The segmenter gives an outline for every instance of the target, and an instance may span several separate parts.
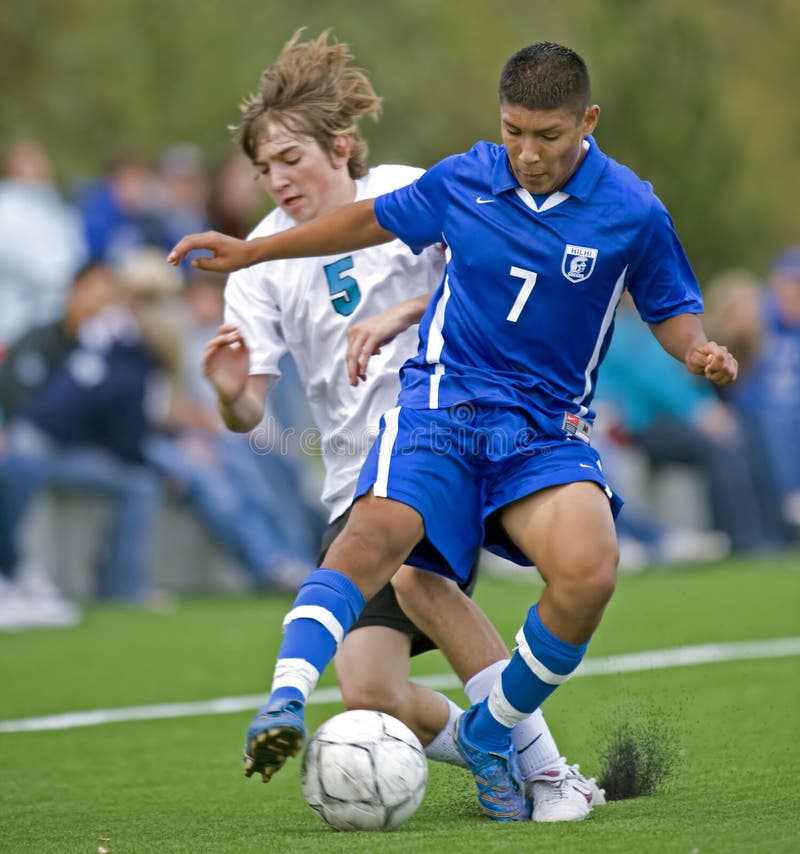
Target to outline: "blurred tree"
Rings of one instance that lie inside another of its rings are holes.
[[[602,108],[597,135],[605,151],[652,183],[672,214],[678,230],[701,280],[716,272],[721,261],[734,267],[748,263],[748,241],[731,241],[736,235],[749,234],[752,241],[763,241],[766,225],[751,209],[739,210],[736,202],[737,180],[745,166],[744,152],[728,120],[715,81],[713,53],[706,46],[704,25],[699,18],[680,13],[669,4],[634,3],[629,0],[615,0],[604,4],[604,14],[593,22],[592,39],[596,47],[588,52],[587,61],[594,72],[596,97]],[[605,47],[615,41],[619,48],[611,54]],[[599,48],[603,56],[593,57]]]
[[[496,88],[501,65],[515,49],[533,41],[554,40],[571,45],[588,60],[602,113],[598,136],[605,149],[651,181],[670,208],[701,279],[732,263],[761,270],[777,247],[800,240],[800,220],[792,187],[800,186],[800,103],[797,98],[800,3],[788,0],[573,0],[568,5],[550,0],[390,0],[298,0],[281,5],[263,0],[29,0],[0,6],[0,138],[24,131],[44,138],[65,183],[99,173],[108,154],[123,147],[154,157],[170,143],[189,140],[199,145],[213,163],[231,146],[227,126],[238,120],[237,103],[257,86],[260,72],[296,27],[305,25],[310,36],[327,27],[349,44],[385,99],[383,121],[366,129],[374,161],[401,161],[427,165],[482,138],[498,139]]]

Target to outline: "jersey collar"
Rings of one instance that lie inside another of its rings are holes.
[[[588,150],[581,164],[562,189],[558,192],[573,196],[583,201],[587,201],[598,182],[607,158],[600,150],[593,136],[588,136],[585,141],[588,145]],[[496,195],[511,190],[519,189],[519,184],[511,169],[505,148],[501,146],[502,154],[495,163],[492,174],[492,193]]]

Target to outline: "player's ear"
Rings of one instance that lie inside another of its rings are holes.
[[[331,161],[334,168],[339,169],[345,168],[349,161],[353,147],[353,139],[351,135],[347,133],[337,134],[334,140],[331,152]]]
[[[597,125],[601,108],[595,104],[589,106],[584,113],[583,122],[583,135],[587,136],[593,133]]]

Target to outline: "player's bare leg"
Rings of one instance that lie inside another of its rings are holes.
[[[497,661],[508,657],[508,648],[480,607],[458,588],[454,582],[436,573],[402,566],[392,579],[398,602],[406,614],[418,628],[432,640],[445,656],[460,680],[465,683],[479,671]]]
[[[511,504],[502,510],[501,523],[512,540],[537,567],[546,584],[538,605],[541,622],[558,638],[573,645],[587,642],[598,625],[615,586],[618,551],[613,519],[607,497],[597,483],[582,481],[545,489]]]
[[[409,635],[386,626],[361,626],[347,635],[334,660],[344,703],[347,709],[370,709],[387,713],[405,723],[420,740],[423,746],[427,746],[446,724],[449,718],[449,706],[442,696],[409,680],[411,639]]]
[[[418,512],[400,502],[377,498],[370,492],[355,504],[345,527],[328,550],[325,568],[319,568],[304,582],[284,623],[285,634],[276,664],[270,700],[259,709],[247,732],[245,748],[245,775],[260,773],[266,783],[287,759],[298,754],[305,741],[304,704],[320,677],[366,602],[386,584],[425,532]]]
[[[408,616],[438,645],[462,680],[466,681],[477,672],[498,660],[507,658],[507,649],[491,623],[479,607],[460,591],[454,583],[433,573],[417,572],[412,575],[403,571],[394,577],[392,582],[400,603],[409,608]],[[515,750],[486,757],[475,752],[464,735],[460,717],[454,722],[453,737],[456,749],[465,765],[473,774],[484,813],[494,820],[504,821],[526,820],[530,815],[530,808],[524,794]]]
[[[392,579],[399,603],[409,618],[436,643],[464,684],[470,702],[480,701],[487,696],[492,684],[509,660],[507,647],[491,622],[480,607],[459,589],[455,583],[435,573],[403,566]],[[518,751],[521,773],[533,805],[533,819],[539,821],[574,821],[586,818],[593,807],[605,803],[604,794],[593,779],[584,777],[576,765],[569,765],[560,752],[540,709],[513,729],[514,745]]]
[[[356,502],[344,528],[331,545],[325,557],[326,567],[337,570],[350,578],[359,588],[367,600],[387,583],[397,571],[413,548],[424,537],[424,526],[420,514],[413,508],[401,502],[386,498],[376,497],[371,491]]]
[[[617,553],[613,519],[607,497],[597,483],[575,482],[548,488],[512,503],[501,511],[501,522],[512,540],[538,568],[547,585],[539,602],[530,608],[521,631],[517,635],[517,648],[485,700],[471,707],[462,717],[462,730],[476,768],[482,763],[488,766],[498,757],[509,756],[512,729],[532,713],[558,685],[567,680],[583,658],[589,638],[599,622],[604,608],[614,589]]]

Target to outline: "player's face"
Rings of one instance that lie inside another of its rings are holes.
[[[262,185],[273,201],[297,222],[305,222],[340,205],[352,201],[354,197],[354,184],[348,173],[346,156],[330,155],[311,137],[295,133],[278,123],[273,122],[268,125],[265,137],[258,147],[255,164],[260,173]]]
[[[501,106],[501,121],[502,139],[507,151],[512,171],[522,187],[534,194],[548,194],[559,190],[573,174],[583,157],[583,139],[594,131],[599,114],[599,107],[595,105],[589,107],[580,118],[573,109],[564,107],[553,110],[532,110],[503,102]]]

